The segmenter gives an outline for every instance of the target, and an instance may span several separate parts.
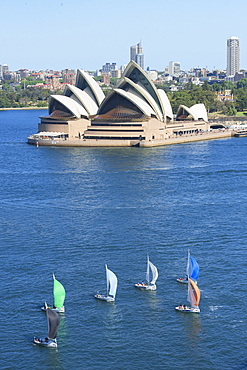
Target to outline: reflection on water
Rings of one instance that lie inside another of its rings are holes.
[[[102,320],[102,327],[103,335],[106,341],[108,347],[116,347],[121,346],[121,344],[123,340],[123,319],[121,310],[118,306],[118,305],[114,303],[101,302],[99,303],[105,304],[104,314]]]
[[[121,326],[122,320],[122,316],[121,309],[114,303],[104,303],[107,304],[109,306],[108,309],[105,310],[105,318],[103,321],[104,325],[107,330],[113,330],[117,329]]]
[[[55,368],[53,369],[59,368],[63,369],[63,368],[60,355],[59,354],[59,350],[57,348],[51,349],[53,348],[47,348],[48,350],[48,354],[46,362],[48,362],[45,364],[49,366],[49,368]]]
[[[201,340],[202,328],[202,323],[200,314],[184,314],[185,318],[184,323],[184,329],[188,340],[195,344],[199,342]]]
[[[198,360],[200,359],[203,360],[206,352],[204,347],[203,336],[203,331],[201,315],[199,314],[193,314],[187,313],[189,314],[177,312],[181,316],[180,318],[181,332],[183,333],[182,338],[183,338],[182,342],[184,347],[185,352],[189,352],[191,357]]]
[[[149,309],[154,310],[159,309],[161,306],[161,298],[157,296],[157,292],[155,291],[146,291],[144,296],[146,305]]]
[[[58,341],[62,343],[66,343],[67,337],[67,321],[65,312],[58,315],[60,315],[60,322],[58,334]]]

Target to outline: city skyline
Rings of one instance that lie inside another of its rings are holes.
[[[130,46],[141,40],[145,53],[145,68],[163,70],[172,60],[180,62],[182,70],[199,67],[211,70],[215,68],[222,70],[226,70],[226,40],[234,34],[241,39],[241,48],[240,69],[247,69],[247,40],[244,29],[247,4],[244,0],[236,0],[233,7],[232,2],[220,0],[217,2],[210,0],[206,2],[191,0],[185,3],[181,0],[174,3],[165,3],[161,0],[154,0],[152,3],[146,0],[126,1],[120,11],[109,0],[105,0],[103,4],[98,0],[92,0],[90,3],[78,0],[28,1],[10,0],[1,4],[1,23],[3,31],[0,36],[1,48],[1,64],[7,63],[12,71],[24,68],[34,70],[43,70],[47,69],[60,70],[67,68],[91,70],[95,70],[107,62],[116,62],[118,66],[128,64]],[[236,8],[236,22],[229,22]]]

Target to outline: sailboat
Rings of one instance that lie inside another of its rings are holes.
[[[105,265],[106,271],[107,293],[105,294],[107,295],[97,294],[95,296],[95,298],[109,302],[114,302],[116,294],[118,281],[117,276],[109,269],[108,269],[107,265]]]
[[[53,307],[48,307],[51,309],[57,312],[61,313],[65,312],[64,303],[66,295],[66,294],[65,290],[62,284],[56,279],[54,273],[53,276],[53,296],[54,298],[53,303]],[[43,308],[42,306],[42,310],[46,310],[46,302]]]
[[[195,313],[200,313],[199,303],[200,301],[200,290],[196,283],[196,282],[189,278],[188,279],[188,294],[187,299],[190,303],[191,306],[189,307],[185,306],[187,305],[182,305],[175,307],[175,309],[182,312]]]
[[[191,256],[190,251],[189,249],[188,251],[188,257],[187,261],[186,274],[185,278],[178,278],[177,281],[181,283],[187,284],[188,282],[188,278],[190,278],[194,281],[196,282],[198,278],[199,274],[199,266],[197,262],[194,257]]]
[[[48,325],[48,336],[45,338],[38,338],[34,337],[33,342],[36,344],[48,347],[57,347],[57,342],[56,338],[60,322],[60,318],[57,312],[48,308],[46,308],[47,321]]]
[[[156,282],[158,278],[158,271],[155,265],[149,260],[149,256],[147,256],[147,265],[146,278],[146,282],[139,283],[135,284],[135,287],[140,289],[147,290],[156,290]],[[151,271],[152,278],[150,281],[150,273]]]

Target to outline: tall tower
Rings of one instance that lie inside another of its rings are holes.
[[[144,68],[144,58],[143,49],[140,42],[136,45],[130,47],[130,60],[132,60],[136,62],[143,70]]]
[[[180,62],[175,62],[171,61],[170,63],[169,61],[169,75],[173,76],[174,75],[178,75],[180,72]]]
[[[238,71],[239,73],[240,57],[240,50],[239,43],[240,39],[237,37],[233,36],[228,38],[227,39],[227,65],[226,72],[227,76],[234,76]]]

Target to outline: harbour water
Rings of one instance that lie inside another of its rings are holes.
[[[246,338],[246,263],[247,138],[233,138],[152,148],[61,148],[29,146],[26,142],[28,135],[37,131],[38,116],[45,113],[41,111],[0,111],[0,204],[1,306],[0,369],[7,369],[154,369],[240,370],[247,369]],[[52,272],[66,287],[66,313],[61,316],[57,350],[39,347],[32,344],[32,336],[47,336],[46,316],[40,309],[45,300],[52,305]],[[200,315],[175,312],[174,306],[186,302],[186,286],[176,282],[176,277],[184,277],[188,247],[200,266],[199,286],[201,290]],[[118,275],[119,284],[115,304],[98,301],[93,296],[98,291],[105,293],[105,264]],[[136,289],[132,286],[145,278],[147,252],[159,271],[156,292],[144,292]]]

